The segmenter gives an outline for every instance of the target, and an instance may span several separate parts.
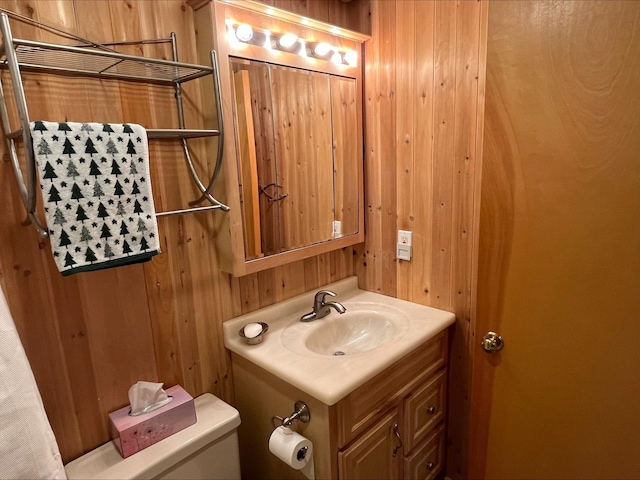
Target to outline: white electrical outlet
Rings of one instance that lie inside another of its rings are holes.
[[[333,221],[333,235],[334,237],[341,236],[342,234],[342,230],[341,221]]]
[[[411,246],[412,244],[412,231],[398,230],[398,238],[397,243],[402,245]]]
[[[412,251],[412,231],[398,230],[397,247],[397,259],[402,260],[408,261],[411,259]]]

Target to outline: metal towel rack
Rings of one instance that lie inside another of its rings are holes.
[[[211,67],[178,62],[176,38],[172,32],[170,38],[103,44],[97,44],[12,12],[2,11],[0,15],[0,32],[2,36],[0,67],[9,71],[13,93],[21,125],[16,130],[11,127],[2,81],[0,77],[0,117],[10,157],[24,206],[27,212],[26,225],[32,224],[43,238],[48,236],[46,228],[36,215],[36,167],[29,126],[30,122],[22,79],[22,72],[48,73],[57,75],[78,76],[148,83],[173,87],[177,105],[179,129],[147,129],[148,139],[180,139],[189,171],[201,194],[200,198],[188,203],[192,207],[206,200],[212,205],[170,211],[158,212],[156,216],[162,216],[198,212],[214,209],[229,211],[229,207],[215,199],[211,193],[221,170],[224,139],[218,63],[216,51],[211,51]],[[218,130],[185,129],[185,123],[182,96],[182,83],[209,75],[213,76],[218,122]],[[218,137],[217,156],[213,173],[206,186],[201,180],[193,164],[187,138]],[[81,42],[80,46],[70,46],[13,38],[9,21],[9,17],[58,33]],[[118,45],[159,43],[170,42],[172,47],[173,61],[128,55],[117,52],[110,47]],[[23,141],[26,163],[26,181],[21,168],[16,146],[18,139]]]

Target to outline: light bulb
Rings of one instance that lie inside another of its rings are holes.
[[[332,56],[331,60],[333,64],[340,65],[343,63],[342,60],[342,55],[336,50]]]
[[[348,50],[344,55],[344,60],[349,66],[354,67],[357,65],[357,61],[358,57],[357,52],[352,50]]]
[[[323,57],[327,55],[333,48],[332,46],[324,42],[316,44],[313,51],[315,55],[321,57]]]
[[[250,41],[253,37],[253,30],[251,26],[247,24],[240,24],[236,29],[235,34],[236,38],[242,42],[246,42]]]
[[[297,36],[294,34],[288,33],[286,34],[285,34],[279,38],[278,43],[282,48],[288,49],[292,47],[295,43],[297,40]]]

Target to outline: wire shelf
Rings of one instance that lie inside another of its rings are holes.
[[[216,200],[211,193],[221,170],[224,139],[220,93],[220,82],[216,51],[211,51],[211,67],[178,62],[175,34],[169,39],[142,40],[125,44],[171,42],[174,60],[166,60],[122,54],[102,45],[75,36],[65,35],[81,42],[81,46],[63,45],[13,38],[8,13],[0,8],[0,31],[2,38],[0,49],[0,69],[8,70],[11,80],[11,88],[20,120],[18,129],[11,126],[2,81],[0,77],[0,118],[9,155],[27,214],[26,224],[31,223],[42,237],[48,236],[47,230],[36,214],[36,184],[35,161],[29,126],[30,119],[22,79],[22,71],[149,83],[171,86],[176,100],[179,125],[178,129],[147,129],[148,137],[157,139],[176,138],[180,139],[189,171],[201,194],[199,198],[189,203],[192,208],[205,201],[210,202],[208,206],[162,212],[157,212],[157,216],[174,215],[218,209],[229,212],[229,207]],[[218,130],[201,130],[185,128],[181,88],[181,83],[210,75],[213,79],[218,121]],[[187,138],[218,136],[216,161],[213,173],[206,184],[200,179],[192,160]],[[26,160],[26,176],[22,171],[16,145],[19,140],[23,143]],[[20,20],[48,29],[53,28],[38,22],[18,16]]]
[[[152,83],[169,84],[179,83],[212,74],[213,68],[198,65],[133,56],[111,51],[105,51],[92,46],[86,47],[65,46],[14,38],[13,42],[19,66],[24,71],[39,71],[50,73],[85,76]],[[2,68],[8,68],[8,59],[3,55],[2,62]]]

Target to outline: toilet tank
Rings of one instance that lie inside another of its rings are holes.
[[[240,480],[240,470],[237,431],[241,419],[237,410],[211,394],[205,394],[195,399],[197,423],[123,460],[112,441],[107,443],[64,466],[69,479],[148,479],[152,478],[165,479],[201,479]]]

